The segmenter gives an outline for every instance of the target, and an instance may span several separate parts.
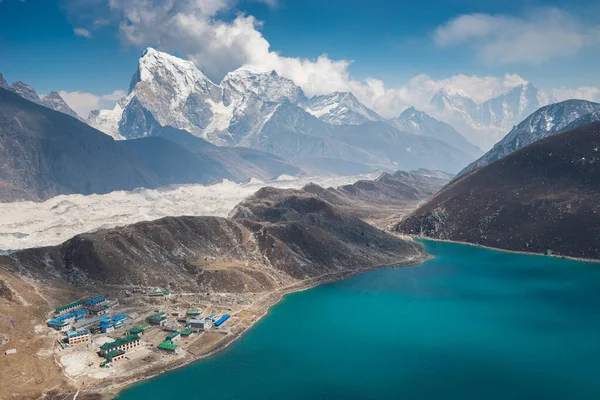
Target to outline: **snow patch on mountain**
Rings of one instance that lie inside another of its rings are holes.
[[[125,139],[119,132],[119,124],[123,115],[123,108],[121,103],[128,103],[128,99],[122,100],[115,105],[113,109],[94,110],[90,112],[87,121],[89,125],[103,132],[117,140],[121,140]]]
[[[253,93],[257,95],[260,100],[267,102],[279,102],[288,101],[292,103],[297,103],[306,101],[306,97],[300,87],[295,84],[292,80],[279,76],[275,71],[267,72],[261,71],[255,68],[244,66],[226,75],[220,84],[223,89],[223,98],[225,104],[239,104],[248,93]]]

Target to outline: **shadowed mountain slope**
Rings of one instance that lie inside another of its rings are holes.
[[[396,228],[399,232],[484,245],[503,249],[543,253],[549,251],[567,256],[600,259],[600,123],[596,122],[543,139],[462,177],[453,182],[400,223]]]

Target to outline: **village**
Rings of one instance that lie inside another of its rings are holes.
[[[202,295],[186,294],[174,294],[167,290],[156,288],[139,289],[127,297],[119,300],[99,295],[63,305],[50,312],[46,326],[52,329],[49,334],[55,337],[54,351],[67,376],[80,385],[96,384],[106,378],[125,377],[143,374],[157,366],[172,364],[200,356],[213,349],[248,323],[255,318],[254,314],[245,315],[243,311],[251,302],[225,296],[213,297],[214,305],[203,299]],[[231,315],[235,312],[242,315]]]

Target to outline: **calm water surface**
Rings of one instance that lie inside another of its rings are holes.
[[[216,356],[127,389],[118,399],[124,400],[144,400],[177,398],[221,400],[369,400],[373,399],[466,400],[599,400],[600,394],[600,264],[505,253],[449,243],[424,242],[429,253],[437,258],[415,267],[378,270],[357,277],[288,296],[260,322],[229,348]]]

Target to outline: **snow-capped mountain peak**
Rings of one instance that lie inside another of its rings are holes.
[[[20,81],[18,81],[13,83],[10,87],[13,91],[22,97],[33,102],[40,103],[40,99],[36,91],[30,86]]]
[[[27,100],[70,116],[83,121],[74,110],[70,108],[61,96],[57,92],[53,91],[42,97],[39,96],[34,88],[27,84],[21,81],[13,82],[10,86],[5,80],[2,74],[0,72],[0,88],[6,89],[13,92]]]
[[[462,175],[488,164],[532,143],[569,128],[573,128],[582,124],[596,121],[600,114],[600,103],[596,103],[582,100],[568,100],[539,108],[520,123],[512,128],[510,132],[489,151],[480,158],[472,163],[459,174]],[[583,120],[577,123],[579,119]]]
[[[166,53],[158,51],[152,48],[147,48],[139,60],[137,77],[139,81],[151,82],[155,80],[161,80],[160,84],[169,84],[173,89],[178,91],[183,97],[189,94],[195,83],[208,81],[214,85],[191,61],[184,60]]]
[[[295,84],[292,80],[280,76],[274,71],[263,71],[254,67],[244,66],[227,74],[221,82],[221,87],[224,89],[223,98],[225,105],[241,101],[244,96],[249,93],[253,93],[257,95],[260,100],[268,102],[279,102],[288,101],[293,103],[297,103],[306,101],[306,97],[300,87]]]
[[[448,144],[464,152],[470,156],[475,157],[481,155],[483,151],[471,143],[450,125],[436,119],[432,117],[423,111],[419,111],[413,107],[410,107],[402,112],[400,116],[396,118],[388,120],[388,123],[400,130],[412,134],[431,137]]]
[[[82,121],[84,120],[70,107],[67,104],[61,96],[57,92],[53,91],[43,97],[41,101],[45,105],[53,110],[61,112],[71,116]]]
[[[129,95],[120,101],[113,110],[92,111],[88,120],[89,124],[116,138],[135,138],[149,135],[156,127],[169,126],[187,130],[202,135],[213,119],[215,109],[214,105],[222,101],[222,92],[220,87],[211,81],[191,62],[156,50],[152,48],[147,48],[138,62],[138,68],[132,79]]]
[[[9,89],[9,85],[8,84],[4,78],[1,72],[0,74],[0,88]]]
[[[483,148],[488,148],[494,143],[501,138],[502,134],[521,121],[541,106],[544,97],[538,89],[532,83],[522,83],[511,88],[507,91],[482,103],[478,103],[464,93],[445,89],[440,89],[433,97],[431,101],[436,116],[448,121],[465,133],[472,142],[479,145]]]
[[[324,121],[336,125],[359,125],[368,121],[383,121],[384,119],[375,112],[367,107],[358,100],[355,95],[350,92],[335,92],[330,94],[317,96],[311,98],[305,108],[307,112]]]

